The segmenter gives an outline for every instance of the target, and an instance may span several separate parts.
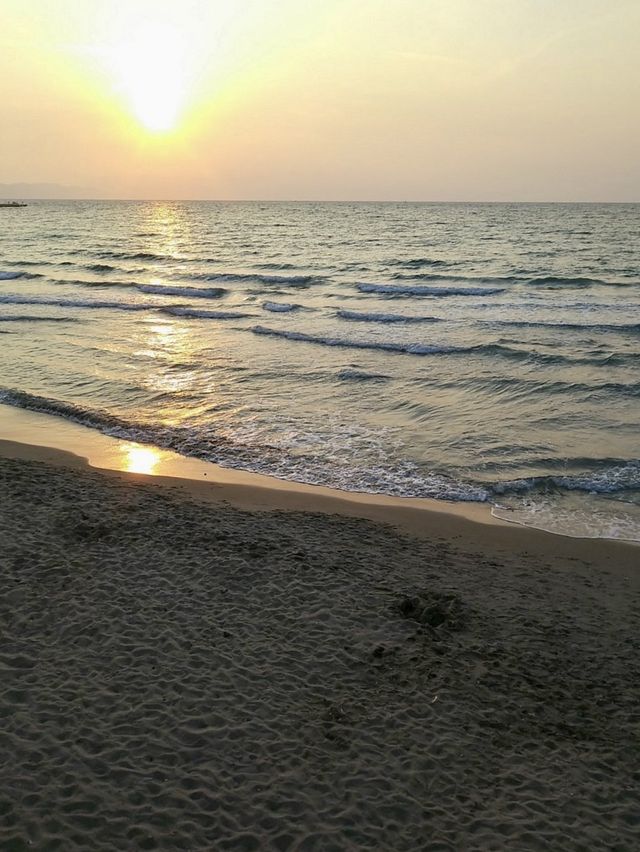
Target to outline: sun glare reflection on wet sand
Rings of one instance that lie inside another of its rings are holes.
[[[134,444],[124,444],[121,448],[123,455],[123,470],[133,473],[139,473],[148,475],[153,474],[162,456],[161,452],[151,447],[145,447]]]

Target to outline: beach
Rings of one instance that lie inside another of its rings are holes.
[[[640,845],[640,198],[637,38],[640,3],[372,2],[228,2],[4,0],[0,35],[0,225],[0,852],[638,852]]]
[[[275,489],[96,470],[69,453],[5,441],[0,444],[0,507],[2,780],[0,784],[0,849],[83,850],[170,849],[379,850],[632,850],[636,845],[640,819],[637,795],[640,582],[637,545],[570,538],[418,508]]]

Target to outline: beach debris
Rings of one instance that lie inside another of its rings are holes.
[[[326,707],[321,720],[324,736],[328,739],[338,744],[346,741],[344,736],[350,723],[349,717],[342,704],[338,704],[325,699],[325,703]]]
[[[440,635],[444,632],[455,632],[463,630],[466,626],[468,621],[468,614],[466,606],[457,595],[449,593],[441,593],[429,591],[422,591],[411,595],[404,596],[397,606],[400,613],[403,617],[417,622],[435,634]]]
[[[113,526],[105,521],[104,517],[95,512],[87,511],[80,509],[73,509],[60,513],[57,518],[57,525],[59,530],[65,538],[80,541],[94,541],[105,537],[113,531]]]

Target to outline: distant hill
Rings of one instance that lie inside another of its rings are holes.
[[[87,192],[80,187],[75,187],[52,183],[24,183],[0,183],[0,200],[5,199],[9,200],[32,199],[69,199],[86,197]]]

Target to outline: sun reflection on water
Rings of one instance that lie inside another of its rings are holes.
[[[123,444],[120,449],[123,454],[123,470],[134,473],[148,474],[152,474],[161,459],[161,452],[151,447],[146,447],[135,444]]]

